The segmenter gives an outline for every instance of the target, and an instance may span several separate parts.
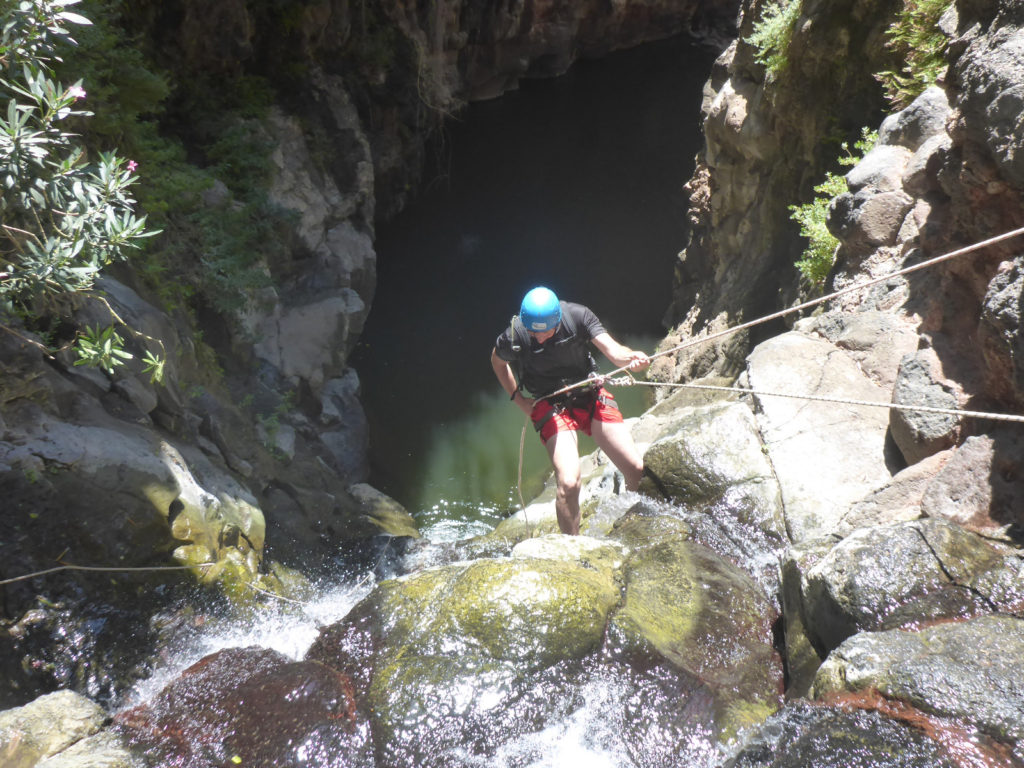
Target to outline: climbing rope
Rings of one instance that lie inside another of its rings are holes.
[[[581,387],[604,384],[616,386],[642,385],[700,389],[825,402],[923,412],[1002,421],[1024,423],[1024,416],[901,404],[866,401],[801,394],[768,392],[739,388],[685,383],[639,382],[629,372],[629,364],[595,378],[593,374],[584,379],[555,391],[549,397],[560,395]],[[709,335],[690,339],[676,346],[649,356],[650,361],[699,344],[706,343],[804,310],[834,299],[981,249],[1024,234],[1024,226],[866,281]],[[521,504],[525,512],[521,488],[522,468],[525,433],[525,425],[520,446],[518,489]],[[623,377],[615,378],[619,373],[626,373]]]
[[[70,564],[63,564],[59,566],[11,578],[0,580],[0,586],[34,578],[66,570],[72,570],[98,572],[129,572],[185,570],[195,567],[209,567],[217,563],[210,562],[197,564],[193,566],[181,566],[117,567],[85,566]]]
[[[963,418],[977,418],[1011,422],[1024,423],[1024,415],[996,413],[969,410],[951,409],[928,406],[833,397],[805,394],[775,392],[736,387],[728,387],[690,383],[672,383],[639,381],[631,376],[624,376],[609,380],[605,379],[605,383],[615,386],[643,386],[679,388],[685,388],[770,397],[778,397],[850,405],[876,407],[907,411],[914,411],[956,416]]]
[[[689,339],[676,346],[649,356],[650,361],[695,345],[709,342],[783,317],[790,314],[804,310],[833,299],[954,258],[1024,234],[1024,227],[1016,229],[924,261],[864,282],[850,286],[826,295],[726,329],[703,337]],[[562,388],[548,396],[555,396],[591,384],[592,380],[588,378]],[[629,364],[609,372],[606,377],[629,371]]]

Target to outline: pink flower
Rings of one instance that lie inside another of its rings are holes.
[[[132,160],[127,163],[127,169],[130,173],[135,171],[138,166],[137,161]]]
[[[76,99],[81,99],[86,97],[86,91],[80,86],[76,85],[70,87],[66,94]]]

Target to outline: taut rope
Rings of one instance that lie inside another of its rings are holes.
[[[695,345],[712,341],[817,305],[836,298],[942,262],[1024,234],[1024,227],[1016,229],[924,261],[864,282],[844,288],[829,294],[723,330],[704,337],[690,339],[670,349],[659,352],[649,356],[650,361]],[[554,391],[551,396],[558,395],[592,383],[588,378]],[[605,375],[605,377],[628,371],[628,365],[616,369]]]
[[[670,383],[638,381],[631,376],[625,376],[604,382],[616,386],[641,386],[686,388],[772,397],[779,397],[860,406],[876,407],[908,411],[914,411],[1009,422],[1024,423],[1024,415],[995,413],[969,410],[951,409],[898,403],[862,400],[804,394],[784,393],[742,388],[689,383]]]

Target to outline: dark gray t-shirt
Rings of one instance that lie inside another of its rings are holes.
[[[518,319],[497,338],[495,345],[498,357],[510,363],[520,378],[520,386],[535,397],[540,397],[583,379],[597,368],[590,350],[590,340],[606,331],[595,314],[584,305],[561,301],[562,321],[551,338],[542,345],[528,334]],[[520,347],[518,354],[513,348],[514,344]],[[516,334],[513,340],[513,326]]]

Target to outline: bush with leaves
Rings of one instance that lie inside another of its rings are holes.
[[[755,60],[765,66],[767,80],[774,80],[788,67],[788,51],[802,6],[801,0],[780,0],[771,2],[764,7],[760,19],[754,23],[751,35],[744,40],[756,49]]]
[[[123,260],[139,240],[155,233],[147,229],[145,216],[137,215],[129,189],[135,181],[135,163],[104,151],[91,163],[80,136],[68,128],[70,121],[91,115],[77,106],[87,97],[81,81],[65,86],[56,80],[53,68],[62,45],[74,45],[69,26],[91,24],[87,18],[66,9],[80,0],[23,0],[5,3],[0,34],[0,94],[7,102],[0,110],[0,217],[0,309],[19,312],[30,320],[60,313],[71,297],[91,290],[102,269],[115,260]],[[78,348],[82,360],[94,359],[80,342]],[[163,366],[149,365],[150,374],[156,376]],[[110,343],[121,338],[112,332],[106,336]],[[118,359],[130,356],[122,347]]]
[[[886,31],[886,47],[893,51],[904,64],[900,71],[890,70],[875,75],[882,84],[891,105],[898,110],[906,107],[927,88],[936,82],[947,66],[944,55],[948,40],[939,27],[939,20],[952,4],[950,0],[905,0],[903,7],[893,24]]]
[[[88,19],[64,9],[78,0],[53,3],[46,0],[33,0],[12,6],[3,19],[3,39],[0,43],[0,59],[3,63],[0,90],[9,99],[0,114],[0,182],[4,188],[0,206],[3,222],[0,238],[0,298],[29,308],[46,295],[90,290],[101,269],[113,261],[125,258],[125,251],[153,232],[146,231],[145,217],[136,215],[128,189],[134,182],[135,164],[112,153],[101,153],[96,163],[90,163],[78,135],[62,128],[63,121],[90,114],[75,107],[87,96],[80,81],[67,87],[53,80],[51,65],[59,42],[72,42],[67,27],[69,23],[88,24]]]
[[[800,234],[807,239],[808,244],[795,265],[803,277],[814,290],[821,290],[834,263],[836,250],[840,242],[829,232],[826,225],[829,207],[833,199],[849,190],[844,176],[828,172],[823,182],[814,187],[815,197],[810,203],[789,206],[791,218],[801,225]],[[860,139],[854,143],[855,154],[850,150],[848,142],[842,142],[841,147],[844,154],[837,159],[840,166],[855,166],[874,145],[878,138],[878,133],[863,127]]]

